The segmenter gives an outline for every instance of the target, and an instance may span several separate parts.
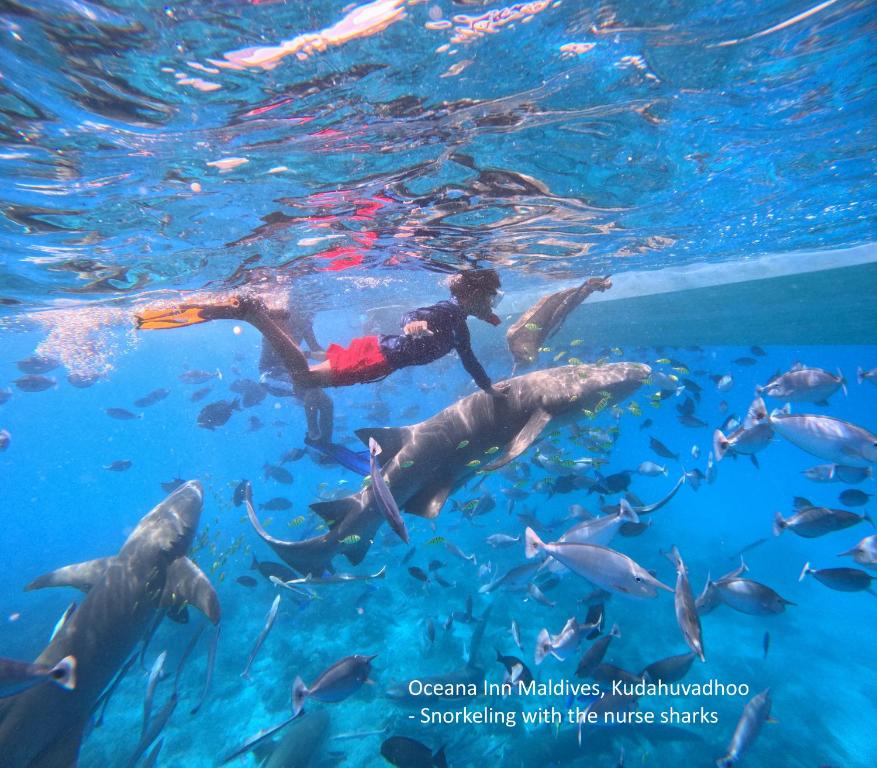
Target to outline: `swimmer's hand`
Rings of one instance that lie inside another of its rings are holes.
[[[508,397],[509,391],[509,386],[506,382],[497,386],[491,386],[489,390],[485,390],[490,396],[496,399],[504,400]]]
[[[418,320],[416,321],[412,321],[406,324],[403,329],[403,334],[412,336],[431,335],[433,333],[429,330],[427,321],[423,320]]]

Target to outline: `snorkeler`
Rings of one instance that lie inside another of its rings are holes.
[[[353,339],[346,348],[333,343],[326,351],[326,360],[311,367],[295,336],[280,318],[283,313],[269,311],[258,298],[244,296],[221,302],[183,305],[173,309],[145,310],[137,315],[138,327],[146,330],[177,328],[218,319],[234,319],[250,323],[261,332],[285,367],[296,386],[307,388],[332,387],[379,381],[400,368],[430,363],[456,349],[464,367],[481,389],[495,397],[503,397],[504,393],[492,386],[490,379],[472,351],[466,318],[470,315],[496,326],[502,322],[492,309],[501,297],[499,275],[493,269],[473,269],[457,273],[450,280],[451,299],[408,312],[402,319],[402,335],[375,335]]]

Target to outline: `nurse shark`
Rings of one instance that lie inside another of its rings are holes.
[[[583,410],[593,411],[622,400],[638,389],[652,372],[646,364],[621,362],[607,365],[578,365],[542,370],[515,377],[497,385],[507,396],[498,399],[483,392],[471,394],[426,420],[406,427],[360,429],[355,433],[366,445],[372,437],[381,447],[382,473],[400,509],[423,518],[436,518],[451,493],[479,470],[488,471],[498,469],[524,453],[550,424],[558,425],[580,418]],[[300,541],[286,541],[274,538],[262,528],[249,501],[248,513],[255,530],[285,562],[303,573],[321,574],[329,565],[333,556],[339,552],[355,565],[364,558],[383,519],[374,490],[370,485],[356,494],[340,499],[310,505],[330,526],[326,535]]]
[[[66,768],[76,765],[85,728],[97,700],[163,609],[183,609],[186,603],[196,606],[216,625],[221,617],[217,595],[204,574],[186,556],[196,531],[202,507],[203,491],[198,481],[187,482],[142,518],[117,555],[68,566],[35,579],[26,589],[68,585],[86,591],[86,597],[39,656],[36,663],[51,665],[70,655],[76,658],[77,681],[74,691],[51,685],[39,686],[0,702],[0,764],[4,768]]]

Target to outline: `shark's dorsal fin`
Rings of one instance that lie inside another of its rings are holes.
[[[488,471],[497,469],[507,464],[525,452],[539,436],[553,416],[545,410],[539,407],[530,417],[525,425],[511,442],[505,452],[494,461],[483,468]]]
[[[219,600],[215,591],[207,576],[203,573],[193,561],[186,557],[180,557],[173,561],[167,570],[165,585],[161,601],[162,607],[173,608],[179,608],[185,605],[192,605],[200,610],[214,625],[218,623],[221,616]]]
[[[107,569],[115,557],[106,557],[62,567],[39,577],[25,587],[27,591],[49,587],[68,586],[76,588],[87,593],[98,580],[103,577]]]
[[[406,512],[421,517],[431,519],[437,517],[451,492],[452,488],[445,479],[436,484],[429,485],[421,489],[402,505]]]
[[[383,467],[398,453],[405,444],[408,436],[408,428],[402,427],[389,427],[385,428],[363,428],[355,431],[356,436],[367,446],[371,437],[381,446],[380,463]]]

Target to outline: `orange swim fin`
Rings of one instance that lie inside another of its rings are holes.
[[[184,327],[202,323],[215,319],[233,316],[225,312],[237,309],[240,304],[236,298],[230,301],[199,305],[195,304],[186,304],[158,309],[146,309],[135,314],[138,329],[149,330],[171,329]]]

